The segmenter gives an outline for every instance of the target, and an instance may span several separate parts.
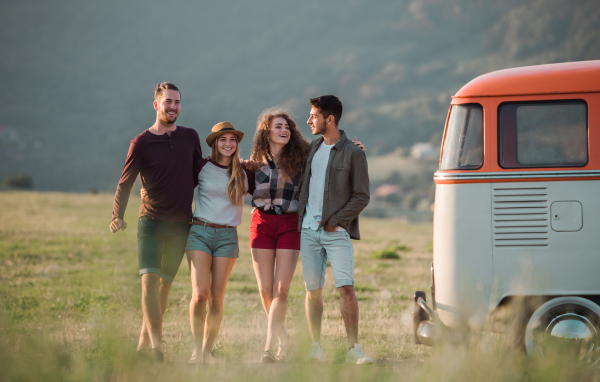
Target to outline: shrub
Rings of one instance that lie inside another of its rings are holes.
[[[371,257],[377,259],[388,259],[399,260],[400,258],[397,252],[405,252],[410,251],[411,248],[405,245],[396,242],[391,244],[386,248],[378,250],[371,251]]]
[[[410,251],[411,248],[405,245],[401,244],[397,244],[393,247],[395,251],[399,251],[406,252]]]
[[[400,259],[400,256],[394,250],[387,248],[389,249],[376,250],[371,252],[371,257],[377,259]]]
[[[33,181],[31,176],[27,174],[22,173],[16,176],[10,175],[6,176],[3,181],[3,184],[8,187],[13,188],[31,190],[33,187]]]

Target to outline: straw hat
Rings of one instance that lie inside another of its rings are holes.
[[[237,136],[239,143],[243,139],[244,133],[235,129],[233,125],[229,122],[225,121],[226,122],[220,122],[213,126],[211,133],[206,139],[206,141],[209,147],[212,147],[213,141],[218,137],[226,133],[231,133]]]

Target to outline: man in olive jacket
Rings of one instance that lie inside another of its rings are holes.
[[[309,328],[313,342],[309,358],[318,361],[324,361],[324,355],[319,343],[323,310],[322,289],[324,285],[326,264],[329,259],[340,298],[341,313],[345,326],[349,345],[346,359],[348,363],[360,364],[374,362],[364,352],[358,343],[358,305],[354,289],[354,268],[353,247],[350,239],[360,239],[358,216],[369,203],[369,184],[367,160],[364,152],[347,138],[343,130],[339,130],[338,126],[342,113],[342,103],[332,94],[311,99],[310,117],[307,122],[314,135],[323,135],[311,143],[306,166],[303,176],[299,202],[299,228],[301,232],[301,256],[307,294],[305,304]]]

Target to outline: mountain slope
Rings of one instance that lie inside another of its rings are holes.
[[[90,2],[59,0],[51,2],[27,1],[4,4],[0,20],[0,68],[4,85],[0,97],[0,177],[21,172],[32,174],[37,190],[85,191],[93,187],[110,191],[116,186],[130,140],[153,123],[152,89],[157,82],[174,81],[182,90],[182,111],[178,123],[197,129],[204,138],[214,123],[227,120],[250,135],[254,129],[255,119],[264,108],[278,104],[292,108],[301,127],[305,127],[309,97],[332,93],[341,97],[345,108],[342,127],[366,143],[370,154],[381,154],[422,141],[439,142],[451,95],[470,79],[489,71],[517,66],[600,58],[600,11],[593,1],[468,1],[464,0],[326,1],[281,2],[273,0],[215,2],[138,0]],[[249,157],[251,138],[241,143],[243,157]]]

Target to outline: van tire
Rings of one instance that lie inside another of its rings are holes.
[[[506,306],[507,311],[506,316],[509,317],[505,324],[506,341],[509,347],[517,351],[526,353],[525,338],[526,328],[529,321],[536,309],[545,302],[545,299],[537,296],[512,296]]]
[[[592,301],[582,297],[572,296],[565,296],[552,299],[539,306],[529,320],[526,327],[524,340],[527,354],[531,355],[536,354],[544,357],[544,347],[541,341],[548,338],[554,341],[564,339],[566,344],[574,344],[582,349],[586,348],[596,350],[600,344],[600,306]],[[591,351],[585,353],[583,357],[591,355]],[[571,328],[575,325],[576,332]],[[551,335],[545,334],[550,331]]]

